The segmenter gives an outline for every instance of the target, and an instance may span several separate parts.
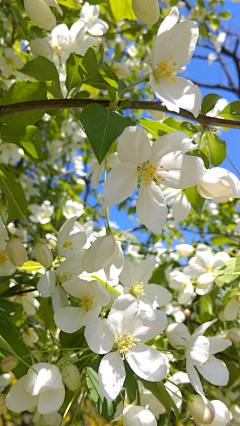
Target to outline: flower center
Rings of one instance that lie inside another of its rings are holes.
[[[172,76],[172,73],[176,71],[177,71],[176,66],[177,66],[177,62],[175,61],[173,61],[173,55],[171,55],[168,59],[161,62],[158,65],[153,72],[153,75],[156,81],[158,82],[161,80],[169,80],[169,77],[172,83],[176,83],[177,81],[176,77]]]
[[[43,211],[41,214],[40,212],[40,217],[43,218],[45,217],[45,213]]]
[[[128,350],[131,349],[131,348],[136,346],[136,342],[140,342],[140,339],[136,338],[134,338],[129,334],[131,333],[125,333],[127,334],[121,335],[116,337],[117,345],[119,349],[119,350],[123,360],[124,359],[128,357],[128,353],[132,356],[134,356],[135,355]]]
[[[208,265],[205,270],[206,273],[211,273],[213,270],[212,266]]]
[[[57,278],[60,283],[63,283],[68,281],[71,280],[74,274],[70,273],[71,272],[67,272],[65,273],[61,273],[57,275]]]
[[[130,291],[133,296],[139,297],[140,295],[144,295],[147,293],[144,293],[144,289],[143,288],[144,284],[142,281],[140,284],[137,282],[136,281],[136,285],[132,286],[131,291]]]
[[[62,247],[65,248],[70,248],[72,250],[73,249],[72,244],[72,242],[70,241],[65,241]]]
[[[6,62],[8,65],[12,65],[12,60],[8,58],[7,60],[6,58]]]
[[[159,184],[158,180],[160,180],[162,182],[166,181],[165,180],[160,173],[162,171],[166,172],[165,171],[169,172],[169,170],[163,170],[164,167],[160,165],[154,166],[153,166],[152,162],[151,164],[147,164],[149,163],[147,162],[143,164],[142,168],[139,167],[138,169],[139,173],[139,178],[143,180],[144,181],[146,186],[147,186],[152,182],[150,181],[154,181],[155,185],[159,186]]]
[[[80,300],[82,301],[81,302],[78,307],[85,307],[83,308],[88,309],[89,305],[90,306],[92,302],[90,298],[89,299],[89,295],[88,295]]]
[[[73,213],[72,209],[70,207],[67,211],[68,216],[69,215]]]
[[[5,263],[8,259],[8,257],[6,253],[1,253],[0,256],[0,263],[5,264]]]
[[[186,288],[188,284],[189,283],[185,282],[183,284],[183,288]]]
[[[210,362],[210,359],[208,359],[207,362]],[[206,365],[206,363],[203,363],[203,365]]]

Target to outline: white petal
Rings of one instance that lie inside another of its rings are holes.
[[[174,219],[178,221],[182,221],[186,219],[188,216],[190,212],[191,206],[187,199],[186,195],[184,193],[180,193],[176,198],[173,203],[172,206],[172,210]]]
[[[111,350],[113,345],[115,341],[115,334],[110,331],[106,323],[106,319],[97,318],[90,321],[86,326],[84,334],[90,349],[94,352],[100,354],[106,354]]]
[[[217,253],[213,256],[213,261],[212,265],[213,269],[217,269],[222,267],[225,263],[226,261],[230,259],[230,257],[227,253],[221,252]]]
[[[169,343],[174,347],[183,346],[187,346],[187,342],[189,341],[190,335],[190,334],[186,325],[181,323],[173,323],[167,326],[166,333]]]
[[[223,339],[212,337],[208,337],[208,339],[210,343],[210,354],[212,355],[219,352],[223,351],[228,347],[232,345],[232,343],[231,341],[227,339]]]
[[[110,207],[123,201],[129,197],[133,193],[137,187],[138,179],[137,166],[131,163],[123,163],[113,168],[109,174],[103,188],[102,194],[104,198],[104,205]]]
[[[99,315],[102,309],[103,308],[99,305],[98,304],[95,308],[88,311],[83,318],[82,322],[82,326],[86,326],[90,320],[91,321],[92,319],[96,319]]]
[[[147,309],[149,310],[140,310],[137,316],[132,322],[131,327],[131,333],[132,337],[135,337],[140,339],[142,343],[150,340],[160,334],[164,331],[167,325],[167,316],[163,311],[159,310]]]
[[[194,288],[192,284],[190,283],[188,283],[183,289],[179,291],[178,298],[178,303],[182,304],[186,304],[191,298],[194,292]]]
[[[200,325],[197,329],[192,335],[189,342],[190,344],[199,336],[203,335],[207,329],[208,328],[218,320],[216,319],[213,320],[208,322],[203,323],[201,326]]]
[[[65,395],[65,389],[63,385],[60,389],[48,390],[39,395],[38,410],[40,414],[50,414],[58,411],[61,407],[64,401]]]
[[[145,284],[147,284],[152,275],[152,273],[155,267],[155,261],[152,259],[148,259],[146,258],[135,266],[135,274],[134,278],[136,279],[136,282],[142,282]]]
[[[136,167],[140,166],[149,159],[151,150],[151,146],[149,140],[145,134],[142,128],[137,126],[128,126],[124,131],[122,135],[120,136],[118,144],[118,148],[117,150],[119,158],[122,163],[133,163]]]
[[[187,373],[190,381],[193,387],[196,391],[198,393],[202,396],[204,402],[207,404],[207,399],[204,394],[202,385],[198,374],[196,370],[192,364],[191,363],[187,363],[186,368]]]
[[[67,308],[62,308],[57,310],[54,314],[54,320],[56,324],[60,329],[66,333],[73,333],[79,330],[82,326],[82,321],[86,312],[87,311],[83,308],[73,307],[65,307]]]
[[[231,413],[227,407],[224,403],[218,400],[212,400],[211,403],[214,407],[215,411],[215,416],[213,422],[212,420],[211,426],[225,426],[229,423],[232,418]]]
[[[113,304],[107,319],[107,323],[109,328],[115,335],[119,335],[124,334],[128,332],[131,334],[132,329],[135,318],[137,316],[138,310],[137,302],[133,296],[129,295],[122,295],[117,298]]]
[[[193,362],[202,363],[206,362],[209,356],[210,343],[208,339],[204,336],[199,336],[193,341],[189,340],[189,342],[186,354],[187,360],[189,356]]]
[[[167,368],[166,361],[163,355],[158,351],[156,349],[146,345],[141,344],[132,349],[131,350],[126,359],[129,365],[134,372],[136,374],[140,377],[151,382],[160,381],[166,378],[167,372]]]
[[[171,302],[172,298],[172,295],[167,289],[160,285],[154,284],[149,284],[145,286],[144,287],[144,292],[147,294],[144,296],[140,296],[139,300],[143,301],[146,299],[150,302],[153,308],[153,309],[164,306]]]
[[[121,244],[118,240],[116,243],[116,249],[113,256],[111,262],[104,268],[104,272],[105,270],[107,280],[110,281],[116,279],[120,274],[122,270],[124,262],[124,257],[123,252],[121,246]]]
[[[196,365],[197,368],[201,375],[209,382],[217,386],[226,386],[229,380],[229,372],[227,367],[225,363],[222,361],[216,358],[212,355],[211,354],[209,358],[210,362],[206,361],[205,365],[199,365],[201,364]]]
[[[57,285],[54,290],[52,296],[52,304],[54,312],[56,312],[58,309],[67,307],[68,305],[68,299],[67,294],[64,290],[60,285]]]
[[[126,375],[124,366],[123,361],[118,351],[107,354],[103,358],[100,364],[98,373],[99,377],[99,384],[102,395],[109,401],[114,400],[120,392],[125,380]]]
[[[139,194],[136,205],[136,209],[139,220],[151,231],[157,235],[161,234],[164,225],[166,221],[167,215],[167,208],[162,192],[158,186],[157,186],[152,182],[147,186],[142,182],[139,192]]]
[[[184,132],[180,131],[169,133],[158,138],[154,143],[152,147],[150,161],[155,164],[161,164],[161,159],[166,155],[175,152],[182,152],[183,154],[189,151],[195,150],[199,145],[192,143],[192,139],[187,136]]]
[[[229,303],[225,306],[224,311],[224,316],[227,322],[228,321],[233,321],[237,318],[239,309],[240,306],[239,301],[234,298],[232,298]]]
[[[52,271],[47,271],[40,279],[38,282],[37,287],[38,291],[45,297],[49,297],[53,292],[55,288],[56,277],[54,272]]]
[[[130,288],[135,284],[134,279],[135,268],[133,263],[128,260],[124,258],[124,264],[123,269],[119,277],[119,279],[123,285],[124,286]]]
[[[29,394],[29,393],[25,391],[25,386],[24,386],[26,378],[26,374],[25,376],[21,377],[12,387],[6,397],[6,405],[8,409],[14,412],[20,412],[24,411],[29,410],[37,406],[38,402],[39,396],[33,396]]]

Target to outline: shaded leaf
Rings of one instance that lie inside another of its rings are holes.
[[[30,154],[33,158],[37,159],[42,156],[42,149],[41,145],[42,135],[41,131],[36,127],[31,125],[25,127],[23,126],[11,126],[3,125],[1,131],[1,137],[5,142],[9,143],[13,143],[23,148],[26,154]]]
[[[16,312],[16,309],[13,303],[9,301],[5,300],[0,300],[0,324],[5,318],[13,316]]]
[[[197,186],[193,186],[193,187],[185,189],[184,191],[187,198],[192,207],[197,213],[200,217],[201,214],[201,211],[205,200],[204,198],[200,196],[197,190]]]
[[[8,223],[20,217],[22,213],[24,213],[28,206],[27,200],[26,200],[24,192],[20,183],[17,179],[15,175],[6,171],[4,167],[0,165],[0,185],[5,196],[7,201],[8,209]]]
[[[207,112],[211,111],[214,107],[216,103],[216,102],[222,97],[214,93],[208,93],[203,99],[201,107],[201,113],[206,116]]]

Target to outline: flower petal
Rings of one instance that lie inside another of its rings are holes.
[[[186,195],[184,193],[180,193],[176,198],[173,203],[172,206],[172,210],[174,219],[178,221],[182,221],[186,219],[188,216],[190,212],[191,206],[187,199]]]
[[[205,363],[205,365],[203,365],[197,364],[196,366],[201,375],[209,382],[217,386],[226,386],[229,380],[229,373],[228,369],[226,365],[223,361],[216,358],[212,355],[210,355],[209,358],[210,361]]]
[[[210,343],[210,355],[212,355],[219,352],[223,351],[228,347],[232,345],[232,343],[231,341],[227,339],[223,339],[212,337],[208,337],[208,339]]]
[[[152,182],[147,186],[142,182],[139,192],[139,194],[136,205],[136,209],[139,220],[151,231],[157,235],[161,233],[167,217],[167,211],[168,211],[162,192],[159,187],[154,184],[154,182]]]
[[[60,329],[66,333],[73,333],[79,330],[82,326],[82,321],[87,311],[83,308],[74,307],[70,307],[62,308],[57,310],[54,314],[54,320],[56,324]]]
[[[196,391],[197,393],[201,395],[205,404],[207,404],[208,401],[204,394],[202,385],[198,374],[195,368],[191,363],[187,363],[186,368],[187,373],[190,381],[193,387]]]
[[[29,410],[37,406],[38,402],[39,396],[33,396],[29,393],[25,391],[25,385],[26,375],[24,375],[13,385],[6,397],[6,405],[8,409],[14,412],[20,412],[24,411]]]
[[[58,411],[61,407],[64,401],[65,395],[65,389],[63,385],[61,388],[52,390],[51,389],[44,392],[39,395],[38,410],[40,414],[50,414]]]
[[[149,310],[140,310],[136,318],[133,320],[131,333],[132,337],[135,337],[140,339],[142,343],[150,340],[160,334],[164,331],[167,325],[167,316],[163,311],[159,310],[147,309]]]
[[[104,198],[104,205],[110,207],[123,201],[129,197],[133,193],[137,187],[138,181],[138,177],[137,168],[135,164],[129,163],[123,163],[113,168],[109,174],[103,188],[102,194]]]
[[[53,292],[55,288],[56,277],[54,272],[52,271],[47,271],[40,279],[38,282],[37,287],[38,291],[45,297],[49,297]]]
[[[86,326],[84,334],[90,349],[94,352],[100,354],[106,354],[111,350],[115,340],[115,334],[110,331],[106,323],[106,319],[97,318],[90,321]]]
[[[118,142],[118,146],[117,150],[119,158],[122,163],[133,163],[136,167],[140,166],[149,159],[151,150],[151,146],[149,140],[145,134],[142,128],[137,126],[128,126],[124,131],[120,137]]]
[[[102,395],[109,401],[114,400],[120,392],[125,380],[126,374],[123,362],[118,350],[117,352],[112,352],[104,356],[100,364],[98,372],[99,378],[99,384]]]
[[[166,378],[167,372],[167,366],[166,361],[163,355],[158,351],[156,349],[146,345],[141,344],[136,346],[135,348],[131,349],[131,353],[128,355],[126,359],[129,365],[134,372],[136,374],[140,377],[144,379],[149,381],[154,382],[160,381]]]
[[[160,285],[154,284],[149,284],[145,286],[144,285],[144,289],[145,295],[143,296],[140,295],[139,300],[143,302],[146,300],[146,301],[150,302],[151,305],[153,309],[164,306],[171,302],[172,298],[172,295],[167,289]]]
[[[136,315],[137,317],[138,309],[137,302],[133,296],[129,295],[122,295],[117,298],[114,302],[108,316],[107,320],[107,324],[109,328],[115,335],[119,335],[124,334],[128,332],[131,334],[133,327],[133,323],[135,320]]]

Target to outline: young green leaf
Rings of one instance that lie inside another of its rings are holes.
[[[26,200],[24,192],[20,183],[14,174],[6,171],[4,167],[0,164],[0,185],[5,196],[7,201],[8,209],[8,223],[14,220],[19,218],[24,213],[28,206],[27,200]]]

